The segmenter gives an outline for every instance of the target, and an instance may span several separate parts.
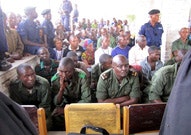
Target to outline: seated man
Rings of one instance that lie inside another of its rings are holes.
[[[50,86],[47,80],[35,74],[35,72],[29,64],[22,64],[17,67],[17,72],[18,78],[10,83],[9,91],[10,95],[10,98],[14,100],[16,102],[21,105],[36,105],[39,109],[40,107],[45,108],[45,109],[48,119],[50,115],[51,105],[51,103]],[[51,121],[50,122],[47,118],[48,128],[48,130],[50,125],[49,125]]]
[[[78,60],[78,54],[77,56],[76,52],[71,51],[67,53],[66,57],[67,57],[71,58],[74,62],[75,66],[75,68],[78,68],[82,70],[86,73],[87,77],[90,78],[90,74],[86,67],[85,63],[81,61]]]
[[[40,48],[39,48],[37,53],[40,59],[40,64],[39,64],[35,66],[35,70],[36,74],[47,79],[51,85],[51,79],[54,75],[55,74],[56,74],[59,63],[59,62],[55,60],[50,58],[50,54],[47,48],[43,47],[42,47]]]
[[[68,52],[72,51],[76,52],[76,53],[78,56],[78,60],[82,61],[80,60],[83,60],[81,58],[82,54],[84,51],[83,47],[79,45],[79,40],[77,36],[75,35],[70,35],[69,40],[70,45],[66,48],[64,49],[63,56],[64,58],[66,56]]]
[[[177,62],[181,60],[179,59],[182,59],[182,57],[179,57],[179,54],[181,54],[185,55],[188,50],[186,49],[179,49],[181,50],[177,50],[177,54],[169,60],[166,62],[165,62],[164,66],[171,65],[172,65]],[[179,51],[180,51],[180,52],[179,53]]]
[[[95,97],[96,91],[97,83],[99,79],[99,77],[101,74],[102,73],[108,69],[110,69],[112,66],[112,56],[108,54],[102,54],[99,58],[99,63],[95,65],[93,65],[91,73],[91,83],[90,87],[91,85],[92,98],[93,102],[97,102],[96,95]]]
[[[128,58],[129,50],[132,49],[128,46],[129,42],[129,39],[127,39],[126,35],[119,35],[117,38],[117,42],[118,42],[117,46],[114,48],[113,49],[111,53],[112,57],[117,56],[115,55],[121,54],[125,56],[127,57],[125,58]]]
[[[150,46],[148,50],[149,55],[143,60],[140,64],[142,68],[143,77],[145,78],[145,82],[147,82],[151,80],[153,75],[154,75],[155,72],[163,66],[162,60],[161,62],[160,59],[160,48],[159,48],[155,46]]]
[[[182,28],[181,28],[179,32],[180,38],[179,38],[172,43],[172,49],[171,47],[172,55],[175,56],[176,56],[177,52],[177,50],[184,49],[188,50],[191,49],[191,46],[189,45],[189,41],[188,37],[190,32],[189,33],[189,28],[184,27]]]
[[[171,92],[171,90],[173,86],[178,70],[183,57],[184,57],[185,53],[181,52],[183,51],[178,51],[177,57],[176,59],[178,60],[175,64],[166,66],[159,69],[154,75],[152,79],[152,80],[149,90],[149,94],[148,92],[150,102],[156,103],[167,102]]]
[[[113,58],[112,63],[112,68],[106,71],[101,74],[98,82],[97,87],[96,97],[99,103],[111,103],[120,104],[121,107],[130,105],[131,104],[139,103],[138,102],[139,97],[140,99],[140,90],[139,79],[136,73],[137,72],[130,72],[129,67],[128,59],[125,56],[121,55],[117,55]]]
[[[64,130],[64,125],[63,121],[64,113],[63,109],[66,104],[75,103],[87,103],[91,102],[91,96],[90,92],[89,85],[86,74],[82,70],[75,68],[75,66],[73,61],[71,58],[65,57],[66,58],[62,58],[59,64],[58,71],[58,72],[52,79],[52,91],[53,95],[56,95],[54,99],[54,104],[57,106],[52,114],[53,116],[53,121],[55,129],[56,130]]]
[[[136,45],[131,48],[129,52],[129,64],[133,66],[134,65],[140,65],[141,61],[143,61],[146,56],[147,58],[148,54],[148,49],[149,47],[147,46],[146,37],[143,35],[138,35],[137,39],[136,40]]]

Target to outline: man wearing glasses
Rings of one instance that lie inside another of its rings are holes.
[[[139,98],[140,98],[140,90],[139,79],[137,73],[135,72],[130,71],[129,67],[129,63],[127,58],[123,55],[119,54],[114,57],[112,61],[112,68],[106,71],[101,74],[97,85],[97,89],[96,96],[99,103],[111,103],[120,104],[121,107],[136,103],[137,103]]]

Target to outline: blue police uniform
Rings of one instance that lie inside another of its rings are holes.
[[[54,44],[53,40],[55,36],[54,32],[55,32],[52,22],[49,20],[44,20],[42,24],[42,28],[43,27],[45,31],[44,31],[47,36],[47,42],[49,47],[54,48]]]
[[[8,51],[7,43],[6,38],[4,31],[4,22],[3,15],[1,7],[0,8],[0,29],[1,27],[0,32],[0,46],[1,50],[0,48],[0,53],[4,53],[3,54],[7,51]],[[1,59],[3,59],[2,57]]]
[[[162,45],[161,39],[163,32],[163,27],[161,23],[158,22],[154,25],[156,26],[152,26],[150,22],[147,22],[149,23],[145,23],[144,26],[143,24],[139,32],[140,35],[144,35],[146,38],[148,47],[149,46],[154,46],[152,45],[159,47],[160,47],[161,43]]]
[[[61,19],[63,26],[64,24],[64,29],[65,27],[66,31],[70,31],[70,14],[73,9],[72,6],[71,2],[69,0],[65,0],[64,2],[63,0],[62,9],[63,13],[64,12],[61,17],[62,21]]]
[[[41,39],[40,41],[39,30],[39,29],[36,23],[35,22],[28,19],[26,19],[26,20],[20,23],[18,28],[17,30],[23,41],[23,39],[26,39],[32,42],[39,43],[40,43]],[[37,50],[41,47],[35,46],[33,46],[25,44],[24,51],[24,52],[32,54],[35,54],[33,55],[37,54]]]

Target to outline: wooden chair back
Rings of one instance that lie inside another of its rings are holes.
[[[26,111],[28,114],[32,122],[33,122],[37,129],[39,129],[38,124],[37,111],[38,108],[34,105],[21,105]]]
[[[64,109],[65,114],[65,118],[66,134],[67,134],[72,132],[79,133],[81,129],[84,125],[89,125],[89,124],[94,126],[101,127],[105,129],[111,134],[120,134],[120,106],[112,103],[76,103],[74,104],[66,105]],[[87,129],[87,133],[92,134],[97,134],[99,133]]]
[[[136,104],[128,106],[124,106],[123,109],[123,129],[124,135],[128,135],[130,134],[137,133],[141,132],[158,130],[159,132],[160,126],[165,108],[166,104],[164,103],[156,104],[158,103],[150,103],[148,104]]]
[[[47,135],[46,119],[45,111],[44,108],[39,108],[37,111],[38,118],[39,132],[40,135]]]

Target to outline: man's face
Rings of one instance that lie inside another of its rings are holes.
[[[104,38],[102,42],[102,47],[103,49],[107,49],[110,44],[110,38]]]
[[[22,83],[25,87],[30,89],[31,88],[34,86],[36,80],[36,76],[35,71],[31,68],[27,68],[23,70],[22,73],[21,72],[18,76],[19,80],[21,80]]]
[[[127,60],[125,58],[121,57],[120,57],[118,62],[114,63],[113,62],[113,67],[115,74],[117,77],[118,78],[123,78],[127,76],[129,69],[129,64]]]
[[[152,14],[154,15],[150,15],[151,20],[154,22],[158,22],[160,17],[160,14]]]
[[[187,38],[189,34],[189,29],[188,28],[185,28],[181,29],[179,33],[181,38],[183,39],[187,39]]]
[[[46,61],[50,60],[50,54],[48,50],[46,49],[42,49],[39,53],[39,57],[42,61]]]
[[[153,61],[157,62],[159,60],[160,56],[160,50],[155,50],[155,51],[149,54],[152,60]]]
[[[62,78],[65,80],[70,80],[71,79],[74,72],[74,67],[68,66],[60,66],[58,69],[58,73],[61,79]]]
[[[146,45],[147,44],[146,37],[140,37],[142,38],[138,41],[137,42],[140,47],[140,48],[144,48]]]
[[[73,49],[74,47],[76,50],[79,45],[79,41],[77,37],[75,37],[71,39],[70,42],[70,43]]]
[[[111,68],[112,66],[112,58],[110,59],[106,62],[103,64],[102,65],[102,70],[104,71]]]

